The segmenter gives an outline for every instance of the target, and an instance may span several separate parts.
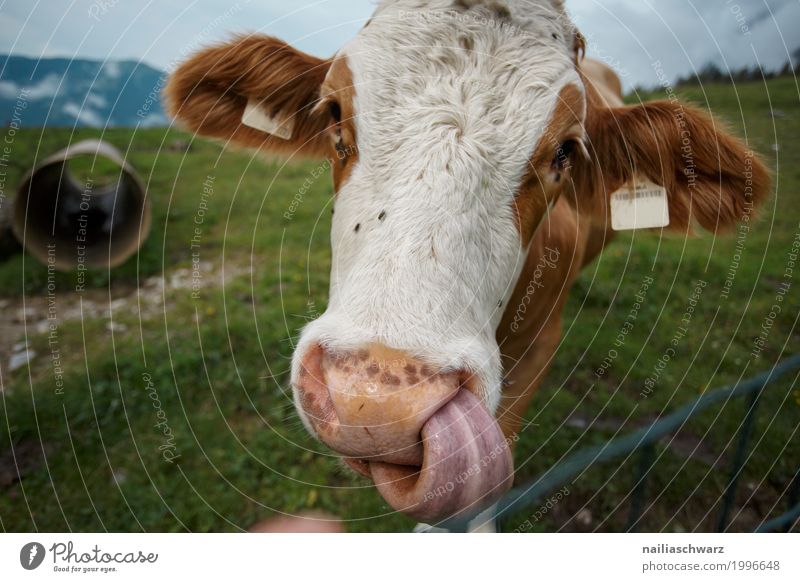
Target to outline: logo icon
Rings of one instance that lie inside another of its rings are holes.
[[[23,546],[20,552],[20,562],[23,568],[27,570],[33,570],[39,567],[42,563],[45,557],[45,549],[42,544],[35,542],[30,542]]]

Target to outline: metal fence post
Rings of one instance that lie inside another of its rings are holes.
[[[745,418],[739,433],[739,437],[730,475],[723,498],[723,505],[718,518],[717,531],[723,533],[728,526],[729,515],[735,501],[739,479],[745,464],[747,450],[752,434],[752,427],[754,422],[755,414],[763,387],[751,393],[748,398],[748,406]]]
[[[793,512],[798,515],[795,520],[787,523],[784,529],[786,533],[790,532],[793,526],[800,517],[800,468],[796,473],[790,489],[787,511],[791,514]]]
[[[632,495],[631,507],[626,528],[626,532],[630,533],[638,530],[643,508],[646,490],[647,482],[656,457],[655,443],[649,443],[643,447],[640,455],[638,469],[638,477]]]

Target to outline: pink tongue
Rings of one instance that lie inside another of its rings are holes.
[[[461,512],[475,513],[499,499],[511,486],[513,478],[513,461],[508,445],[495,421],[477,397],[463,388],[456,396],[427,421],[422,430],[424,457],[422,468],[375,462],[369,464],[371,475],[380,493],[393,508],[421,521],[433,522],[453,516]]]

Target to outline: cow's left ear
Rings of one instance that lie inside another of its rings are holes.
[[[578,206],[608,215],[610,197],[638,176],[666,188],[671,230],[687,231],[695,221],[705,229],[714,232],[732,227],[741,219],[751,216],[755,208],[769,196],[771,176],[758,155],[739,139],[732,136],[719,121],[695,108],[671,100],[649,102],[640,105],[614,108],[590,106],[586,122],[588,158],[577,163],[574,174],[577,197],[589,192],[593,199],[575,200]]]

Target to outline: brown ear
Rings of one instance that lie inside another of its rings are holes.
[[[322,83],[331,63],[303,53],[275,38],[263,36],[236,37],[232,42],[202,50],[180,66],[171,76],[165,90],[168,111],[191,130],[203,135],[231,140],[243,146],[292,153],[323,156],[327,151],[328,141],[324,133],[329,120],[322,112],[314,110]],[[242,116],[249,101],[257,105],[262,113],[278,121],[283,138],[243,124]]]
[[[719,121],[694,108],[675,101],[655,101],[635,106],[608,108],[595,103],[590,105],[586,126],[590,156],[575,168],[576,197],[590,193],[595,203],[601,201],[603,206],[592,210],[607,216],[610,196],[639,173],[667,190],[670,215],[670,229],[687,232],[695,220],[705,229],[714,232],[732,227],[739,220],[751,217],[755,208],[768,197],[770,186],[769,172],[756,154],[740,140],[727,133]],[[589,200],[576,200],[579,207]]]

